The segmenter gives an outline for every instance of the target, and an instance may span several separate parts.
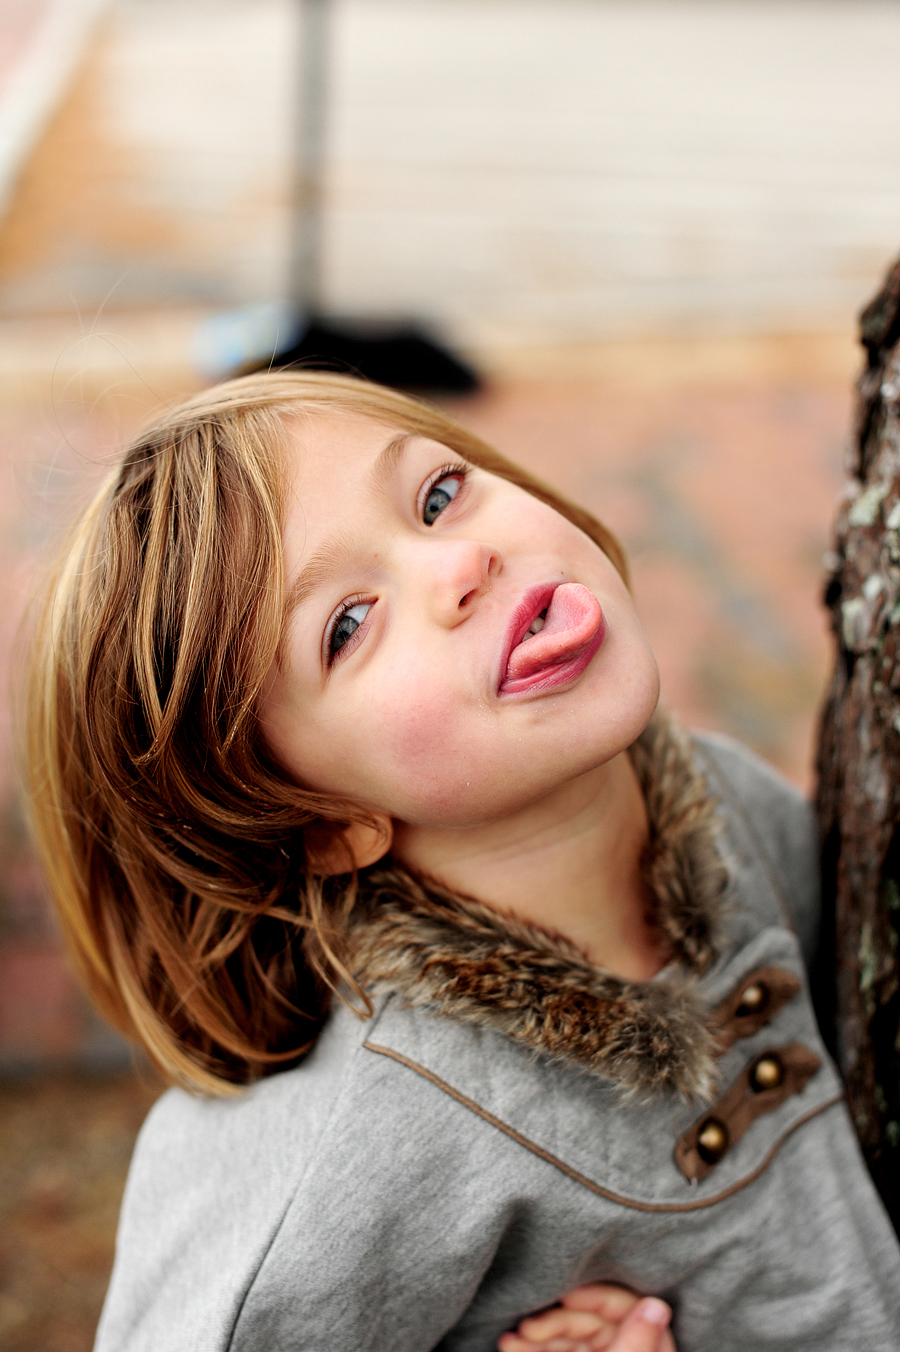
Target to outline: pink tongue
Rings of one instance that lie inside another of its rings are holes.
[[[581,584],[568,583],[559,585],[554,591],[543,627],[537,634],[527,637],[514,648],[509,658],[505,681],[527,678],[541,669],[569,660],[593,638],[602,620],[602,611],[599,603],[589,589]]]

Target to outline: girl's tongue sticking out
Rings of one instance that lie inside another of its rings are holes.
[[[590,660],[603,641],[605,622],[599,602],[586,586],[576,583],[563,583],[556,588],[540,623],[540,616],[511,652],[500,688],[501,693],[516,693],[523,690],[559,684],[572,679]]]

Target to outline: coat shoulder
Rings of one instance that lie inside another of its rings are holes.
[[[800,943],[807,967],[811,964],[817,943],[820,909],[819,839],[814,810],[806,796],[771,765],[737,741],[723,734],[704,731],[692,733],[700,767],[704,771],[710,791],[716,796],[751,851],[755,852]]]
[[[293,1348],[297,1272],[315,1296],[306,1312],[313,1343],[343,1347],[366,1345],[365,1303],[331,1304],[324,1296],[336,1282],[348,1286],[387,1253],[379,1232],[410,1230],[384,1279],[398,1288],[391,1305],[400,1321],[405,1298],[409,1309],[419,1309],[410,1290],[400,1291],[404,1272],[415,1274],[414,1247],[435,1247],[447,1229],[433,1206],[435,1188],[449,1188],[467,1169],[486,1176],[492,1144],[488,1127],[473,1130],[473,1115],[457,1104],[442,1114],[440,1135],[433,1133],[434,1087],[396,1060],[373,1054],[363,1044],[380,1025],[381,1001],[367,1022],[337,1003],[313,1052],[301,1065],[264,1080],[231,1099],[208,1099],[170,1089],[151,1110],[137,1143],[122,1208],[114,1269],[94,1352],[228,1352],[264,1346],[274,1352]],[[502,1208],[489,1188],[470,1197],[465,1212],[489,1255]],[[434,1341],[462,1315],[465,1294],[450,1282],[447,1291],[433,1291]],[[389,1322],[389,1331],[375,1345],[405,1350],[416,1346],[415,1331]],[[470,1042],[470,1029],[438,1027],[458,1052]],[[421,1220],[414,1226],[407,1224],[410,1210]]]

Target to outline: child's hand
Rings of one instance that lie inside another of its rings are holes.
[[[577,1288],[566,1295],[559,1306],[537,1316],[523,1320],[515,1332],[503,1334],[498,1341],[499,1352],[550,1352],[676,1352],[668,1326],[672,1312],[665,1303],[654,1298],[641,1299],[626,1289],[616,1286],[598,1284]]]

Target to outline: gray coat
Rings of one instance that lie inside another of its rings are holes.
[[[805,968],[816,940],[816,847],[811,813],[801,796],[758,760],[725,738],[703,736],[688,757],[671,730],[646,746],[642,777],[657,847],[651,877],[678,961],[651,983],[622,983],[597,972],[561,940],[499,918],[476,904],[428,895],[393,903],[387,882],[357,936],[358,970],[375,994],[375,1015],[366,1021],[338,1005],[311,1056],[300,1067],[265,1080],[235,1101],[208,1101],[170,1090],[153,1109],[138,1141],[123,1205],[115,1268],[95,1350],[106,1352],[491,1352],[500,1333],[584,1281],[613,1281],[672,1302],[678,1352],[895,1352],[900,1345],[900,1252],[866,1173],[834,1071],[817,1033],[805,986]]]

